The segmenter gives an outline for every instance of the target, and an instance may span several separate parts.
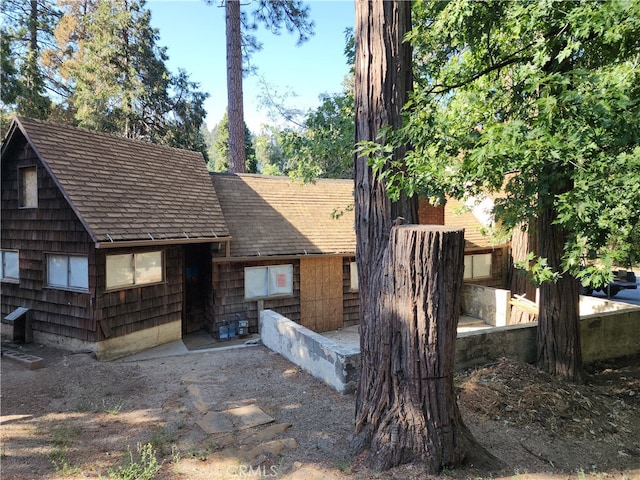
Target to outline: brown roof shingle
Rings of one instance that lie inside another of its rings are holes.
[[[97,242],[149,240],[164,240],[213,237],[227,237],[229,233],[201,153],[157,145],[58,124],[19,117],[15,122],[34,149],[93,238]]]
[[[267,255],[342,254],[354,254],[355,248],[353,180],[318,179],[315,183],[303,184],[285,177],[272,177],[248,174],[212,174],[213,182],[233,240],[231,244],[231,255],[235,257]],[[337,219],[337,212],[344,212]]]

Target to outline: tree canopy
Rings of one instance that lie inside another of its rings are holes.
[[[399,168],[388,168],[388,156],[379,154],[375,171],[388,181],[392,194],[419,194],[436,199],[474,197],[491,191],[498,194],[494,215],[506,228],[537,222],[538,250],[531,259],[531,268],[541,286],[538,326],[538,364],[550,372],[578,382],[581,378],[581,359],[578,320],[578,293],[574,275],[589,283],[599,267],[593,266],[581,271],[584,252],[595,252],[607,258],[605,266],[636,237],[640,222],[640,57],[640,4],[636,2],[472,2],[454,0],[417,3],[414,13],[414,29],[406,36],[414,48],[416,88],[405,110],[405,123],[399,133],[390,132],[396,143],[413,145]],[[379,152],[391,150],[373,145]]]
[[[166,69],[166,49],[157,45],[159,34],[150,24],[150,12],[146,9],[144,0],[93,0],[82,2],[62,0],[5,1],[2,6],[7,8],[9,21],[3,27],[3,50],[10,56],[2,60],[9,68],[3,71],[3,92],[8,85],[10,94],[3,99],[3,113],[12,112],[37,118],[59,120],[92,129],[198,151],[206,151],[200,128],[205,117],[204,104],[207,94],[198,91],[198,85],[190,81],[187,73],[181,70],[173,74]],[[27,88],[37,80],[39,88]],[[33,108],[37,101],[43,108]]]
[[[409,172],[394,179],[405,191],[419,192],[438,199],[447,194],[457,198],[489,192],[501,192],[494,214],[507,228],[535,219],[543,208],[552,205],[558,212],[552,221],[568,231],[562,272],[542,270],[550,278],[565,271],[579,272],[580,258],[586,250],[626,263],[640,224],[640,4],[636,2],[469,2],[456,0],[418,3],[414,9],[414,29],[408,36],[414,48],[414,62],[417,88],[406,111],[407,122],[402,134],[414,147],[407,157]],[[560,191],[553,191],[560,182],[567,186]]]

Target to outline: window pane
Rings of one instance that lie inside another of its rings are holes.
[[[291,294],[293,293],[293,270],[292,265],[284,265],[280,266],[275,266],[269,267],[269,288],[268,290],[269,296]]]
[[[359,283],[358,276],[357,263],[355,262],[350,262],[350,286],[351,290],[355,290],[354,291],[359,289]]]
[[[464,258],[464,273],[463,277],[464,279],[468,279],[472,278],[473,275],[472,266],[473,268],[472,257],[471,255],[466,255]]]
[[[63,255],[48,255],[47,284],[50,286],[67,287],[68,275],[68,257]]]
[[[138,284],[162,282],[163,278],[162,257],[162,252],[149,252],[147,253],[136,254],[135,259],[135,283]]]
[[[1,277],[6,278],[19,279],[19,267],[18,252],[4,251],[2,254],[2,266]]]
[[[38,198],[37,171],[36,167],[30,167],[26,168],[22,168],[19,170],[21,178],[20,193],[20,207],[29,207],[33,208],[37,207]]]
[[[134,281],[134,277],[133,254],[128,254],[126,255],[111,255],[106,257],[106,284],[107,288],[111,288],[121,286],[133,285]]]
[[[88,259],[85,257],[69,257],[69,264],[70,271],[69,276],[69,287],[88,289]]]
[[[268,271],[267,267],[253,267],[249,268],[245,268],[245,299],[259,298],[263,298],[268,295],[267,284],[267,275]]]
[[[473,278],[484,277],[491,277],[491,264],[492,256],[489,252],[488,254],[473,255]]]

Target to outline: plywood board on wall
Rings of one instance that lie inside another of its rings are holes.
[[[343,328],[343,278],[342,257],[316,257],[301,259],[300,266],[300,286],[301,320],[302,325],[318,333]]]

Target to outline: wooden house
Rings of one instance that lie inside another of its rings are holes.
[[[246,174],[212,174],[213,184],[233,240],[228,245],[229,251],[213,254],[213,281],[215,320],[214,332],[237,318],[247,320],[251,331],[258,332],[258,312],[263,309],[271,309],[317,332],[333,330],[358,323],[358,304],[357,275],[355,269],[355,237],[353,209],[353,182],[349,180],[318,179],[313,183],[303,184],[288,178]]]
[[[20,307],[27,311],[35,340],[74,350],[92,350],[101,358],[112,358],[176,339],[213,321],[211,270],[212,251],[231,239],[201,154],[25,118],[17,118],[11,125],[2,144],[1,173],[1,313],[3,319]]]

